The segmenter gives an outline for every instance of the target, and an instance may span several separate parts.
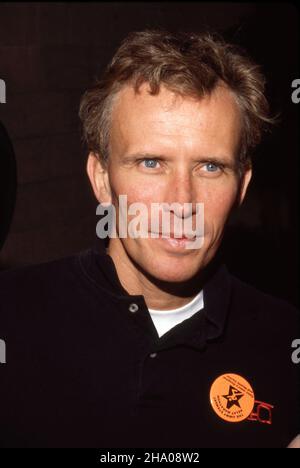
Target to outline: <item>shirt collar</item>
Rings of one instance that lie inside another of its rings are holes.
[[[217,339],[223,334],[226,323],[230,300],[231,292],[231,277],[225,265],[214,260],[205,271],[205,280],[203,285],[204,309],[194,314],[193,316],[177,325],[159,338],[147,308],[144,296],[140,295],[130,295],[123,287],[119,279],[113,260],[106,252],[105,248],[95,245],[90,249],[81,253],[80,258],[81,265],[89,279],[105,294],[110,295],[113,300],[128,306],[135,301],[142,309],[142,313],[136,314],[135,320],[137,324],[149,333],[150,327],[152,337],[156,342],[156,348],[161,349],[180,344],[187,344],[198,349],[203,349],[207,343]],[[203,286],[199,284],[199,289]]]

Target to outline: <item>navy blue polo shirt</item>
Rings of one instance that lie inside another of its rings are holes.
[[[0,273],[0,338],[6,343],[6,363],[0,365],[0,447],[84,447],[113,448],[117,447],[190,448],[230,447],[235,448],[286,447],[299,432],[299,366],[292,362],[292,341],[299,337],[299,314],[291,305],[261,292],[232,276],[224,265],[215,264],[207,270],[203,287],[204,308],[159,337],[142,295],[130,295],[121,285],[113,260],[106,252],[92,248],[77,255],[42,264]],[[247,419],[232,423],[221,418],[211,405],[210,392],[213,384],[219,377],[228,374],[238,375],[247,380],[253,389],[255,397],[254,409]]]

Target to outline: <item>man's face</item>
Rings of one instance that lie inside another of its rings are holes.
[[[190,203],[192,208],[186,216],[193,217],[193,227],[195,229],[196,203],[204,203],[204,241],[201,248],[192,249],[171,245],[170,240],[151,238],[120,238],[110,240],[110,249],[114,248],[125,253],[145,272],[160,280],[171,282],[187,281],[208,264],[215,254],[221,240],[225,224],[232,209],[238,198],[243,198],[239,191],[241,181],[245,192],[250,176],[250,170],[241,180],[236,169],[236,160],[241,128],[241,118],[239,109],[230,91],[224,87],[218,87],[211,95],[199,100],[178,96],[162,86],[159,95],[151,96],[148,92],[148,84],[143,84],[140,89],[140,94],[135,94],[133,88],[128,86],[122,89],[113,109],[109,158],[106,175],[109,188],[105,197],[98,197],[98,201],[114,203],[118,215],[119,195],[127,195],[127,203],[141,202],[147,206],[149,217],[149,231],[151,231],[151,203],[181,204]],[[170,210],[171,223],[175,216],[182,218],[178,212]],[[174,232],[172,223],[169,231]],[[129,223],[134,216],[128,216]],[[117,231],[119,221],[117,216]]]

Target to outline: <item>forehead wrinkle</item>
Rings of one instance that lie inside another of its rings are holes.
[[[118,134],[118,140],[122,139],[124,143],[130,143],[130,133],[144,135],[147,140],[150,133],[152,128],[158,137],[169,139],[173,137],[186,138],[192,131],[192,136],[201,130],[201,132],[209,132],[203,134],[204,140],[206,136],[213,135],[218,129],[219,140],[222,140],[220,133],[226,132],[226,126],[220,125],[220,118],[214,118],[215,112],[211,107],[207,107],[213,98],[221,97],[221,101],[229,103],[226,110],[232,117],[232,123],[239,125],[239,116],[235,112],[236,108],[240,110],[238,105],[232,97],[232,93],[228,94],[228,90],[217,90],[215,95],[206,96],[197,102],[194,98],[193,102],[197,106],[190,106],[191,102],[183,99],[180,95],[180,104],[189,106],[181,111],[182,107],[177,108],[177,112],[170,115],[170,119],[161,117],[173,109],[168,106],[159,106],[156,109],[157,102],[152,101],[160,96],[136,95],[132,92],[132,96],[130,96],[130,90],[125,90],[124,95],[124,99],[120,99],[116,102],[115,111],[113,122],[114,127]],[[142,113],[143,105],[143,100],[139,100],[140,96],[143,99],[150,100],[150,104],[154,103],[156,105],[150,107],[146,106],[146,113]],[[129,99],[130,97],[135,99],[137,107],[133,106]],[[157,119],[152,115],[155,111],[158,115]],[[210,142],[204,141],[205,147]],[[169,143],[161,141],[161,145]],[[172,94],[172,99],[174,103],[174,97]],[[154,142],[149,141],[149,145]],[[188,119],[188,123],[184,122]]]

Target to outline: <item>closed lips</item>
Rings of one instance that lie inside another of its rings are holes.
[[[175,234],[173,233],[165,233],[164,235],[168,237],[173,238],[180,240],[181,239],[185,239],[190,240],[195,238],[195,234],[189,235],[185,235],[181,237],[175,237]],[[156,233],[158,232],[152,232],[152,233],[157,235],[162,236],[163,233],[162,232]]]

